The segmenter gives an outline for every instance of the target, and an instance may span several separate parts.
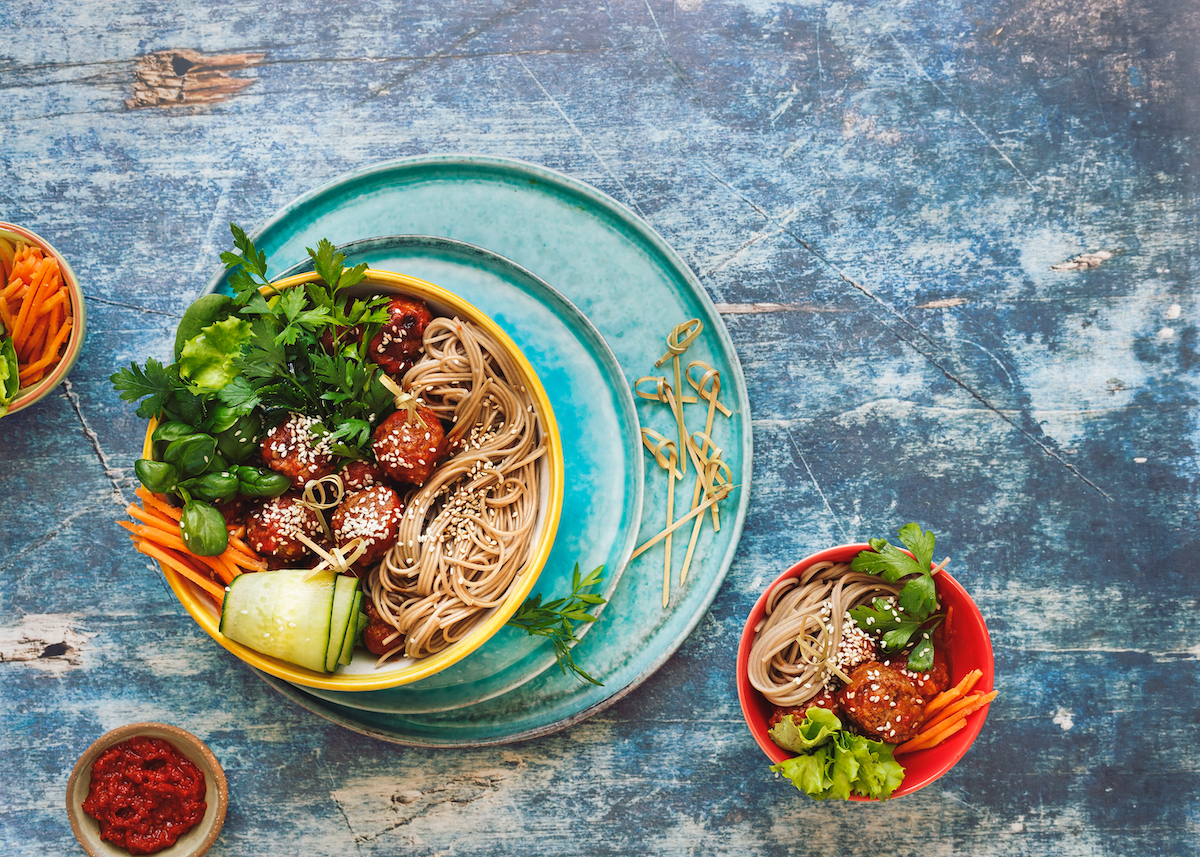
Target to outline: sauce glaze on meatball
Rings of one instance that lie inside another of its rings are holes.
[[[320,543],[323,537],[323,530],[318,513],[299,502],[300,497],[297,492],[291,491],[281,496],[261,503],[251,511],[246,520],[246,542],[274,568],[286,567],[301,560],[310,553],[310,548],[297,538],[297,532],[316,543]]]
[[[294,488],[302,488],[309,482],[334,472],[335,458],[326,440],[315,438],[310,430],[320,422],[314,418],[292,412],[286,420],[268,431],[260,445],[261,458],[267,467],[290,478]]]
[[[444,431],[436,414],[428,408],[418,407],[410,420],[408,411],[404,409],[396,411],[379,424],[373,435],[373,450],[377,462],[387,475],[398,482],[420,486],[424,484],[434,470],[443,451]]]
[[[366,565],[378,561],[395,544],[404,507],[397,493],[390,487],[383,485],[374,485],[348,495],[332,514],[331,525],[337,546],[344,546],[356,539],[361,539],[365,549],[355,565]]]
[[[422,348],[424,331],[432,319],[429,308],[423,301],[400,297],[391,300],[387,307],[389,318],[368,344],[368,357],[383,368],[389,375],[401,375],[417,361]]]
[[[845,716],[867,736],[887,743],[900,744],[918,734],[926,703],[912,681],[899,670],[877,661],[871,661],[860,665],[849,674],[850,682],[837,692],[837,699]]]

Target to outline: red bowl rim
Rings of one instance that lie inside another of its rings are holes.
[[[737,687],[740,706],[748,727],[757,744],[774,764],[794,756],[770,740],[765,724],[754,711],[755,700],[762,700],[761,694],[749,682],[747,668],[749,652],[755,636],[755,628],[764,616],[767,599],[772,590],[783,581],[796,576],[814,563],[825,561],[847,561],[860,552],[872,549],[868,543],[859,543],[834,546],[812,554],[798,561],[777,577],[763,592],[751,610],[742,632],[737,655]],[[905,780],[890,797],[894,798],[912,793],[932,783],[946,773],[966,754],[983,727],[990,705],[986,705],[968,717],[965,727],[936,748],[917,752],[912,755],[950,749],[941,763],[923,776],[915,777],[906,772]],[[961,622],[972,626],[970,634],[978,636],[982,644],[982,661],[968,666],[956,665],[955,673],[964,673],[970,668],[981,669],[982,675],[976,684],[978,690],[992,691],[994,681],[994,659],[991,641],[983,616],[964,588],[944,569],[935,576],[940,593],[944,587],[955,591],[956,597],[971,608],[964,617],[956,611],[953,620],[956,628],[962,628]],[[849,800],[870,802],[875,800],[852,794]],[[904,756],[898,760],[904,764]]]

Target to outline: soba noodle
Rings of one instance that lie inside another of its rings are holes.
[[[401,383],[444,421],[455,424],[447,438],[462,440],[455,455],[443,462],[411,497],[401,521],[397,543],[368,577],[369,594],[382,618],[398,630],[386,641],[391,647],[379,661],[401,654],[418,659],[438,652],[466,635],[484,611],[502,604],[509,587],[532,553],[539,502],[538,460],[546,451],[530,394],[521,383],[516,364],[488,334],[466,321],[435,317],[424,333],[425,356],[403,376]]]
[[[819,694],[841,670],[838,664],[862,649],[865,636],[846,615],[853,607],[870,602],[873,598],[895,595],[901,586],[888,583],[877,576],[851,571],[849,563],[819,562],[804,570],[799,577],[787,580],[774,588],[768,598],[765,617],[757,629],[748,660],[748,679],[772,704],[785,707],[800,706]]]

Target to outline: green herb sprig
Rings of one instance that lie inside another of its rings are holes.
[[[570,672],[582,680],[598,686],[603,685],[575,663],[570,649],[578,640],[573,622],[594,622],[597,618],[589,611],[607,602],[602,596],[584,591],[601,583],[603,566],[599,566],[586,576],[581,578],[577,562],[572,575],[572,596],[542,603],[540,595],[530,596],[506,624],[525,630],[530,636],[545,636],[552,641],[560,670],[565,674]]]
[[[869,539],[872,550],[859,553],[851,562],[851,570],[879,576],[890,583],[906,580],[893,605],[890,599],[875,598],[871,607],[860,606],[848,611],[860,628],[872,633],[880,633],[884,651],[891,653],[901,652],[912,646],[908,659],[908,668],[919,673],[933,667],[934,651],[930,632],[943,620],[941,614],[935,614],[939,606],[931,566],[935,542],[934,532],[923,531],[917,523],[909,523],[899,529],[900,540],[912,555],[888,543],[886,539]]]

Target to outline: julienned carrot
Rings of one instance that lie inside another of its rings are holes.
[[[191,554],[180,536],[157,528],[143,525],[136,525],[123,521],[116,522],[138,537],[179,553],[188,555],[192,560],[200,563],[207,567],[225,583],[228,583],[241,572],[221,556],[206,557]]]
[[[168,532],[177,533],[182,510],[168,504],[159,496],[140,486],[135,490],[135,494],[143,503],[143,510],[131,505],[127,510],[131,515],[139,520],[145,520],[145,516],[151,516],[157,519],[155,523],[158,529]],[[242,569],[261,571],[266,569],[266,563],[242,542],[231,535],[228,546],[220,557],[226,573],[220,576],[240,574]],[[135,514],[136,509],[141,515]]]
[[[137,497],[143,501],[143,505],[149,511],[151,508],[162,516],[171,518],[177,522],[181,519],[182,510],[170,505],[158,496],[143,487],[138,487],[134,492]]]
[[[178,522],[172,522],[157,515],[148,512],[131,503],[126,509],[127,514],[136,519],[146,524],[169,533],[179,533]]]
[[[265,563],[258,554],[251,549],[240,539],[230,534],[226,551],[227,554],[247,561],[248,565],[255,566],[262,564],[265,568]]]
[[[67,292],[61,289],[57,291],[40,306],[35,311],[40,315],[44,315],[56,307],[65,305],[68,298]]]
[[[28,323],[33,307],[38,304],[38,297],[44,289],[49,263],[44,257],[35,270],[28,290],[22,301],[21,308],[11,333],[15,348],[20,351],[27,333]]]
[[[137,550],[161,562],[200,587],[213,598],[219,605],[223,602],[224,588],[210,580],[191,566],[179,556],[171,551],[163,549],[146,539],[136,539]]]
[[[957,720],[951,723],[944,724],[938,729],[928,730],[919,734],[909,741],[895,747],[892,753],[896,755],[930,748],[939,744],[948,737],[965,727],[965,720]]]
[[[994,690],[987,693],[978,693],[972,694],[949,706],[932,718],[923,722],[922,728],[932,728],[959,715],[964,718],[995,698],[998,693]]]
[[[58,349],[69,334],[72,326],[71,321],[65,321],[50,343],[42,347],[40,359],[27,365],[19,374],[23,381],[28,373],[31,374],[35,371],[43,371],[59,360]]]
[[[968,716],[992,701],[998,695],[996,690],[986,693],[976,693],[965,699],[961,706],[956,706],[957,710],[952,713],[948,712],[943,716],[923,725],[922,730],[918,735],[898,747],[896,752],[909,752],[920,749],[929,749],[964,727]]]
[[[63,283],[61,271],[56,257],[44,253],[40,248],[23,244],[15,251],[7,283],[0,283],[0,318],[17,354],[19,382],[22,388],[39,382],[61,358],[59,352],[69,335],[73,325],[69,294]]]
[[[967,673],[956,686],[950,688],[933,698],[926,706],[924,715],[927,722],[939,711],[947,705],[959,700],[970,690],[982,675],[981,670],[975,669]]]
[[[230,546],[239,552],[260,561],[256,552],[249,547],[249,545],[236,535],[230,533],[229,542]]]

